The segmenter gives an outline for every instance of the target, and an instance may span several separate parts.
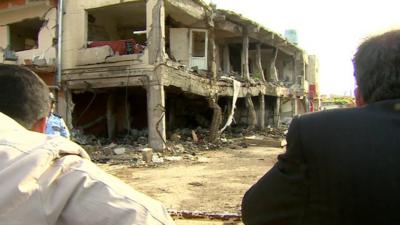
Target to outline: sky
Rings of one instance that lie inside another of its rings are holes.
[[[286,29],[295,29],[297,33],[299,44],[308,54],[313,54],[317,55],[320,65],[320,86],[322,94],[351,95],[355,87],[355,83],[353,75],[352,58],[359,44],[366,38],[372,35],[381,33],[390,29],[400,29],[400,15],[399,10],[400,4],[400,0],[285,0],[205,0],[205,2],[211,2],[217,5],[217,8],[228,9],[241,14],[246,17],[259,23],[265,27],[279,33],[283,34]]]

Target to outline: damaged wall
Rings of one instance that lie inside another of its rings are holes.
[[[0,12],[0,47],[4,49],[11,44],[13,36],[8,32],[10,32],[9,25],[19,23],[23,26],[24,22],[28,19],[37,18],[44,18],[44,20],[40,30],[36,37],[38,41],[37,46],[32,49],[17,52],[18,60],[16,63],[21,64],[25,63],[25,59],[32,60],[36,56],[41,59],[45,59],[40,63],[44,63],[48,65],[54,65],[56,51],[53,45],[53,39],[55,38],[56,26],[55,28],[56,22],[57,12],[56,8],[50,8],[50,6],[46,4],[36,4],[31,7],[27,7],[19,10],[9,11]],[[25,26],[30,26],[29,22]],[[23,31],[22,27],[20,32],[24,32]]]
[[[149,21],[143,21],[143,18],[148,17],[149,13],[149,8],[143,9],[143,0],[125,0],[122,6],[119,0],[101,0],[97,1],[65,1],[64,30],[64,52],[63,63],[64,69],[70,69],[78,65],[79,50],[86,48],[87,42],[91,38],[98,40],[104,39],[109,40],[116,40],[120,38],[126,38],[124,32],[115,28],[114,24],[118,21],[124,21],[124,24],[119,24],[120,28],[130,21],[135,22],[140,21],[140,26],[136,29],[146,29],[146,25]],[[129,12],[129,8],[131,4],[135,7],[138,3],[139,8],[137,10],[145,12],[147,16],[140,14],[136,20],[121,18],[127,16],[133,17],[137,14],[136,11]],[[97,13],[107,12],[107,9],[112,10],[113,14],[106,20],[94,13],[93,18],[88,15],[94,10],[98,10]],[[123,57],[118,61],[128,60],[132,60],[132,57]],[[147,63],[147,59],[140,59],[143,63]],[[89,30],[91,35],[88,38]],[[131,33],[133,37],[133,29]],[[149,4],[150,0],[146,2]],[[147,54],[145,49],[145,55]]]

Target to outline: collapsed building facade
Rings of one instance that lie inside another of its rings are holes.
[[[199,0],[119,0],[79,1],[65,0],[60,2],[45,0],[31,1],[8,0],[0,4],[0,46],[3,52],[0,62],[28,65],[58,91],[58,110],[70,128],[78,129],[85,133],[106,137],[111,139],[119,135],[133,135],[139,131],[148,135],[149,146],[158,151],[166,148],[169,130],[201,127],[210,129],[210,135],[217,135],[226,127],[234,123],[262,129],[268,126],[277,126],[287,118],[312,110],[318,99],[318,63],[315,56],[308,56],[305,51],[283,37],[236,13],[218,9]],[[57,48],[56,43],[62,43],[62,48]],[[27,27],[35,27],[28,32]]]

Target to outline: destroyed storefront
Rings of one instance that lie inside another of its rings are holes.
[[[304,51],[282,37],[235,13],[216,9],[212,6],[204,5],[200,1],[151,0],[110,3],[103,1],[77,3],[70,1],[66,2],[65,24],[64,29],[66,51],[63,60],[63,83],[66,93],[66,122],[80,134],[90,134],[110,140],[129,137],[131,142],[148,141],[149,146],[157,150],[164,149],[168,141],[176,130],[187,130],[206,129],[210,135],[218,135],[225,129],[237,126],[263,129],[268,126],[278,126],[283,118],[307,111],[304,98],[306,94],[305,83],[306,63]],[[290,103],[290,110],[285,106]]]

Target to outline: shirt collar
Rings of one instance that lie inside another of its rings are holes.
[[[0,112],[0,133],[13,130],[16,131],[26,131],[26,129],[21,125],[17,122],[8,116]]]

